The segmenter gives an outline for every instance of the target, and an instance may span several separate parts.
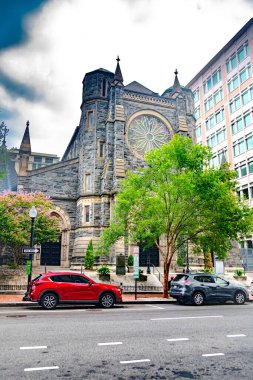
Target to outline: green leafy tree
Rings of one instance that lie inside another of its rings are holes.
[[[92,240],[90,240],[90,241],[87,248],[85,258],[85,268],[88,269],[93,269],[94,263],[94,253]]]
[[[244,235],[253,229],[253,212],[244,201],[240,200],[235,194],[236,181],[234,171],[230,171],[226,164],[218,168],[209,168],[208,164],[211,157],[210,148],[195,144],[188,138],[176,135],[169,143],[144,156],[149,167],[140,169],[137,173],[127,173],[126,179],[121,182],[121,189],[118,193],[111,226],[105,230],[102,236],[100,251],[108,252],[110,246],[122,237],[126,238],[131,245],[145,242],[146,247],[156,245],[164,262],[164,297],[168,298],[168,278],[171,263],[174,255],[187,240],[196,245],[215,252],[218,257],[225,256],[231,246],[231,240],[238,238],[239,234]]]
[[[10,247],[13,253],[13,262],[18,264],[21,247],[29,245],[30,241],[30,236],[31,220],[29,216],[29,211],[34,204],[38,212],[35,222],[34,229],[34,244],[41,244],[50,241],[56,241],[59,236],[60,228],[58,219],[49,212],[53,206],[48,197],[41,193],[34,193],[30,194],[26,193],[19,193],[5,192],[0,194],[0,249],[7,246]]]

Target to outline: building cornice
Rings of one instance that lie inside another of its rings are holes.
[[[196,76],[188,83],[186,87],[191,87],[201,75],[205,73],[210,67],[214,63],[221,57],[223,53],[227,51],[234,43],[237,40],[253,25],[253,18],[251,18],[239,31],[220,51],[212,58]]]

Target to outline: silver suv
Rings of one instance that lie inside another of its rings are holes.
[[[178,274],[171,283],[171,287],[169,293],[173,298],[177,299],[179,303],[192,303],[197,306],[203,305],[204,303],[212,301],[225,302],[229,300],[241,305],[245,303],[249,298],[249,293],[245,287],[236,283],[232,283],[217,275],[204,273],[189,273],[185,274]]]

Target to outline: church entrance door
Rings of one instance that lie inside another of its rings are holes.
[[[141,246],[139,246],[139,266],[142,267],[146,267],[148,262],[148,258],[150,258],[150,263],[151,267],[153,265],[157,267],[159,267],[159,249],[155,246],[148,248],[144,248]]]
[[[61,241],[57,241],[59,242],[48,242],[44,244],[41,245],[41,265],[54,266],[59,266],[61,263]]]

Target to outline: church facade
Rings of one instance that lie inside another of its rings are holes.
[[[94,245],[99,240],[102,230],[109,225],[113,206],[120,182],[127,171],[134,171],[139,167],[145,167],[144,154],[161,146],[172,138],[175,133],[185,135],[194,139],[194,131],[195,123],[193,94],[190,90],[181,86],[178,79],[176,70],[174,85],[167,89],[161,96],[135,81],[125,86],[118,58],[115,73],[106,70],[101,68],[86,74],[83,81],[83,88],[80,124],[75,130],[61,161],[35,170],[27,170],[18,178],[18,190],[30,192],[41,191],[52,198],[55,208],[51,211],[61,219],[62,231],[59,241],[57,264],[66,267],[84,257],[88,243],[92,239]],[[50,245],[41,248],[41,257],[37,257],[37,264],[48,263],[55,253],[50,252]],[[115,262],[116,255],[120,253],[128,255],[128,247],[119,242],[112,249],[110,261]]]

